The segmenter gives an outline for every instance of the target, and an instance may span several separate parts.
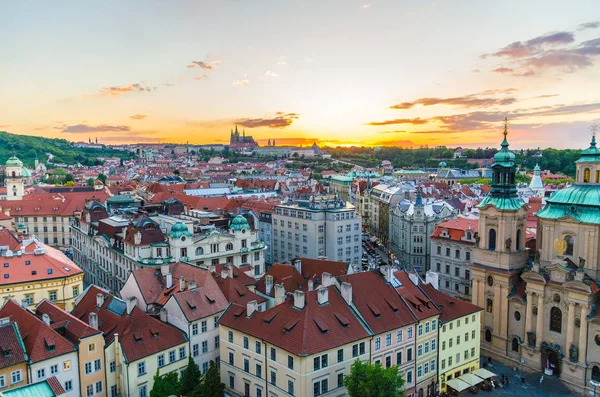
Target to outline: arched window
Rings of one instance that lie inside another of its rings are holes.
[[[574,238],[570,235],[566,235],[564,238],[564,239],[566,243],[566,249],[565,254],[568,255],[573,255],[574,242]]]
[[[590,181],[590,169],[588,168],[587,167],[584,171],[584,183],[589,183]]]
[[[595,365],[592,369],[592,380],[600,382],[600,367],[596,366]]]
[[[12,176],[13,178],[16,177],[16,172],[14,171],[12,171]]]
[[[512,351],[517,352],[519,351],[519,342],[517,338],[516,337],[512,339],[512,345],[511,347]]]
[[[600,170],[596,170],[595,184],[596,183],[600,183]]]
[[[488,233],[488,248],[491,250],[495,250],[496,248],[496,233],[495,229],[491,228]]]
[[[492,313],[493,309],[493,300],[491,299],[487,299],[486,311],[489,313]]]
[[[516,233],[516,249],[517,251],[521,249],[521,231],[519,228]]]
[[[550,330],[556,332],[561,333],[562,327],[562,314],[561,310],[557,307],[553,307],[550,312]]]
[[[488,328],[485,332],[485,338],[486,342],[491,342],[492,338],[492,335],[490,330]]]
[[[197,247],[195,251],[195,253],[197,256],[205,254],[204,253],[203,248],[201,247]]]
[[[233,244],[231,243],[227,243],[226,246],[226,250],[228,251],[232,251],[233,249]]]

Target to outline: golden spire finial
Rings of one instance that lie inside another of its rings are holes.
[[[507,136],[508,132],[508,121],[507,117],[505,117],[504,124],[504,133],[503,133],[505,137]]]

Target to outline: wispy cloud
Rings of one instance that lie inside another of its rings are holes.
[[[207,79],[208,77],[208,75],[206,74],[200,74],[202,75],[195,76],[194,79],[197,80]]]
[[[600,27],[600,21],[593,21],[591,22],[583,23],[578,26],[578,30],[580,31],[588,29],[595,29]]]
[[[244,80],[234,80],[232,83],[232,85],[245,85],[249,84],[250,80],[246,79],[242,79]]]
[[[540,95],[532,97],[534,99],[546,98],[557,97],[561,95],[559,94],[543,94],[545,95]]]
[[[110,96],[114,97],[129,93],[138,92],[150,92],[156,90],[156,87],[152,87],[138,83],[129,85],[121,86],[116,86],[106,87],[102,88],[98,94],[100,96]]]
[[[504,94],[512,92],[514,90],[490,90],[482,92],[456,97],[443,98],[429,97],[422,98],[409,102],[405,102],[390,106],[391,109],[402,110],[410,109],[418,105],[424,106],[445,105],[469,108],[485,107],[510,105],[516,102],[516,98],[511,96],[507,97],[499,97],[498,94]]]
[[[75,125],[65,125],[61,127],[55,127],[58,129],[62,128],[60,132],[67,133],[80,133],[103,132],[130,132],[131,130],[130,126],[120,125],[116,126],[112,125],[98,125],[94,126],[85,124],[77,124]]]
[[[148,117],[148,115],[142,114],[136,114],[131,116],[128,118],[135,120],[140,120],[144,119]]]
[[[380,131],[377,133],[382,134],[392,134],[403,133],[408,132],[405,130],[390,130],[386,131]]]
[[[287,65],[286,57],[284,56],[279,56],[279,57],[276,63],[278,66],[282,66]]]
[[[279,74],[271,71],[269,70],[265,72],[265,76],[270,77],[279,77]]]
[[[401,118],[397,119],[389,120],[384,121],[372,122],[367,123],[367,125],[372,126],[380,126],[389,125],[404,124],[419,125],[428,123],[428,119],[414,118]]]
[[[500,67],[492,70],[493,73],[504,74],[508,74],[513,76],[522,77],[527,77],[535,75],[534,71],[529,69],[522,72],[518,72],[511,68],[504,67]]]
[[[296,113],[292,113],[276,112],[275,117],[269,118],[247,118],[235,120],[234,122],[239,125],[248,128],[254,128],[265,127],[269,128],[278,129],[284,128],[290,126],[294,120],[298,119],[300,115]]]
[[[187,64],[187,68],[201,68],[207,71],[212,71],[213,69],[213,65],[211,65],[203,61],[191,61],[193,62],[188,65]]]

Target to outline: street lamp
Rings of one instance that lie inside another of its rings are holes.
[[[595,380],[591,380],[589,381],[590,385],[594,387],[594,397],[596,397],[596,388],[600,386],[600,382]]]

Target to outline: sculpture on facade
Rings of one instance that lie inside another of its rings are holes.
[[[569,351],[569,358],[571,362],[578,362],[578,348],[573,344],[572,344]]]
[[[527,332],[528,344],[531,347],[535,347],[536,345],[536,336],[535,332]]]
[[[510,251],[512,243],[512,238],[508,237],[510,238],[506,239],[505,243],[505,247],[507,251]]]

